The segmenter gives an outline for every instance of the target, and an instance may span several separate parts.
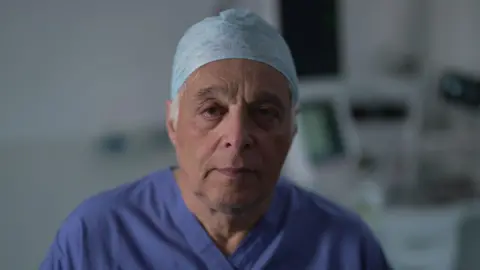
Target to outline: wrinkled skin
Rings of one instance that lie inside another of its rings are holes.
[[[284,76],[272,67],[256,61],[240,59],[230,59],[209,63],[196,70],[187,80],[179,96],[179,111],[177,123],[170,120],[167,124],[170,138],[175,147],[180,170],[183,175],[182,192],[190,192],[211,210],[230,215],[238,215],[260,207],[268,201],[272,194],[295,133],[293,106],[288,82]]]

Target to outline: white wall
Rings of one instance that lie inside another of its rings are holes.
[[[431,6],[430,25],[432,25],[430,35],[430,44],[429,48],[433,67],[441,68],[444,67],[453,67],[470,72],[480,73],[480,32],[478,28],[480,21],[480,2],[475,0],[461,0],[459,1],[435,0]]]
[[[123,126],[160,123],[164,113],[161,105],[168,96],[170,67],[176,42],[190,24],[212,12],[212,1],[196,1],[180,0],[172,2],[143,0],[137,1],[118,0],[54,1],[43,1],[23,0],[19,1],[2,1],[0,5],[1,31],[1,74],[0,123],[3,128],[0,134],[0,140],[36,140],[91,136],[106,130],[113,123]]]
[[[195,21],[212,13],[213,0],[194,1],[190,0],[163,1],[143,0],[131,1],[123,0],[45,1],[23,0],[0,1],[0,208],[2,218],[0,222],[0,269],[35,269],[43,255],[59,223],[68,212],[85,197],[100,190],[131,180],[156,168],[165,166],[173,161],[172,153],[141,152],[131,156],[109,159],[98,155],[93,145],[95,136],[114,128],[132,129],[162,124],[164,113],[163,102],[168,96],[170,66],[176,42],[186,28]],[[479,60],[480,34],[474,26],[479,25],[480,4],[474,0],[430,0],[432,13],[429,18],[434,25],[428,37],[428,48],[433,71],[447,64],[480,72]],[[389,33],[387,25],[398,25],[401,20],[381,21],[402,16],[393,16],[401,7],[391,9],[380,0],[344,0],[342,14],[346,74],[345,81],[367,83],[377,76],[371,59],[382,38],[395,40],[396,35],[376,36],[376,32]],[[274,14],[263,8],[273,5],[271,0],[262,5],[255,1],[247,1],[257,9],[265,11],[271,21],[275,21]],[[381,18],[374,15],[385,14]]]

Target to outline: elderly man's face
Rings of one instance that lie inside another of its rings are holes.
[[[187,175],[187,186],[198,197],[212,209],[230,214],[241,213],[257,206],[270,197],[278,178],[294,134],[292,105],[288,82],[282,74],[268,65],[249,60],[233,59],[213,62],[200,68],[189,77],[180,96],[179,114],[177,123],[169,123],[170,136],[175,146],[179,165]]]

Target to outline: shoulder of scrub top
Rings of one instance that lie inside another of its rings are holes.
[[[98,225],[116,213],[121,212],[126,209],[134,209],[145,203],[151,202],[155,199],[159,204],[159,208],[162,202],[161,198],[151,198],[160,195],[154,191],[164,188],[167,189],[168,185],[162,186],[162,182],[166,183],[169,181],[158,181],[168,176],[167,170],[161,170],[142,177],[134,181],[122,184],[114,188],[100,192],[86,199],[77,206],[67,217],[63,222],[60,231],[75,224],[91,225],[96,224]]]
[[[290,211],[297,217],[303,216],[308,217],[308,222],[319,223],[326,229],[331,229],[352,237],[365,238],[376,241],[375,237],[367,224],[356,213],[332,201],[317,193],[299,186],[289,178],[281,177],[278,183],[278,188],[281,189],[290,191],[291,201]]]

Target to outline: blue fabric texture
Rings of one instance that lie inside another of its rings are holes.
[[[255,14],[247,10],[239,9],[230,9],[220,13],[218,16],[208,17],[189,28],[180,40],[176,50],[173,63],[171,85],[171,99],[175,98],[185,81],[198,68],[210,62],[226,59],[246,59],[258,61],[269,65],[283,74],[289,80],[293,100],[298,101],[298,82],[294,62],[288,46],[283,38],[272,26]]]
[[[233,254],[225,257],[210,238],[201,225],[184,204],[172,171],[169,169],[156,172],[139,180],[102,193],[85,201],[72,212],[62,225],[45,259],[39,268],[43,270],[105,270],[110,269],[139,270],[261,270],[303,270],[307,269],[324,270],[385,270],[389,268],[378,242],[364,223],[356,216],[342,209],[322,198],[297,187],[287,180],[281,179],[277,185],[271,207]]]

